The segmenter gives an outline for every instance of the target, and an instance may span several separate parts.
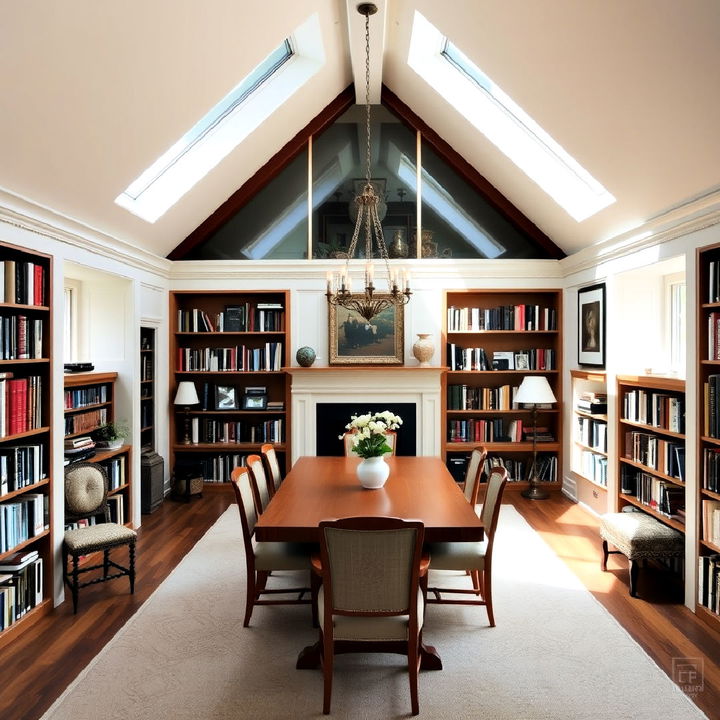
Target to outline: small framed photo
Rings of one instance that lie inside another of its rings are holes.
[[[515,365],[515,369],[518,370],[529,369],[529,355],[526,353],[515,353],[514,356]]]
[[[578,290],[578,364],[602,368],[605,367],[605,341],[606,335],[605,284],[601,283]]]
[[[242,410],[265,410],[267,407],[267,395],[253,394],[245,394],[242,398]]]
[[[216,386],[215,409],[218,410],[234,410],[238,409],[236,390],[235,386],[223,386],[220,385]]]
[[[494,351],[493,354],[492,366],[493,370],[515,370],[515,354],[511,351]]]

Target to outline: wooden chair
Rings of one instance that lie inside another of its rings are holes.
[[[297,543],[273,542],[259,542],[254,540],[253,535],[258,516],[256,509],[256,492],[252,475],[247,467],[236,467],[231,474],[231,480],[240,515],[245,549],[247,576],[246,609],[243,626],[248,626],[255,605],[302,604],[310,604],[311,600],[302,598],[304,594],[310,592],[309,587],[266,589],[267,578],[272,570],[309,570],[311,552],[316,550],[316,546]],[[262,594],[298,594],[296,599],[260,599]]]
[[[282,474],[275,450],[274,445],[270,443],[261,445],[261,453],[264,463],[266,472],[270,482],[268,484],[272,497],[278,489],[283,479]]]
[[[447,570],[470,571],[473,585],[472,589],[430,587],[428,591],[435,597],[429,596],[426,602],[431,603],[473,605],[486,605],[490,627],[495,626],[492,598],[492,553],[502,497],[507,481],[507,470],[501,466],[492,470],[488,478],[486,495],[481,514],[486,537],[482,542],[449,542],[428,544],[425,549],[430,555],[430,570]],[[454,600],[442,598],[441,593],[456,593],[473,594],[481,598],[476,600]]]
[[[353,451],[353,438],[355,434],[355,431],[344,432],[343,439],[344,452],[346,457],[358,457]],[[385,454],[385,457],[396,455],[396,448],[397,432],[388,429],[385,433],[387,444],[391,448],[391,452]]]
[[[257,513],[262,514],[265,510],[271,498],[272,493],[270,487],[271,484],[266,473],[262,458],[256,454],[252,454],[246,457],[246,463],[253,477],[255,497]]]
[[[473,508],[477,505],[480,486],[480,480],[483,470],[485,461],[487,454],[487,450],[483,447],[479,447],[472,451],[466,472],[464,484],[464,495]]]
[[[79,462],[66,466],[64,474],[65,516],[67,524],[99,516],[103,516],[105,522],[65,531],[62,548],[63,558],[63,579],[71,590],[73,601],[73,612],[77,613],[79,588],[125,576],[129,578],[131,595],[134,593],[135,573],[135,553],[137,533],[121,524],[111,522],[107,503],[108,481],[105,469],[99,464],[88,462]],[[128,546],[129,562],[127,568],[110,559],[110,550],[124,545]],[[103,551],[103,563],[79,568],[79,557]],[[102,569],[102,576],[81,583],[78,578],[81,574]],[[68,558],[72,556],[72,573],[68,571]],[[109,574],[111,567],[119,572]]]
[[[330,713],[334,654],[345,652],[393,652],[407,655],[412,711],[415,716],[419,712],[418,679],[424,610],[424,594],[419,578],[427,573],[428,558],[422,560],[423,522],[381,517],[357,517],[319,523],[321,534],[320,557],[313,559],[313,569],[322,576],[322,586],[318,593],[318,608],[324,677],[323,713]]]

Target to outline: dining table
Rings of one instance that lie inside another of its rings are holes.
[[[440,457],[393,456],[386,459],[390,469],[389,476],[383,488],[368,490],[360,485],[356,472],[360,457],[304,456],[296,461],[256,523],[255,536],[258,541],[320,543],[319,523],[323,520],[362,516],[397,517],[406,520],[421,520],[425,526],[425,542],[481,541],[485,537],[482,521],[468,501]],[[320,649],[318,643],[300,652],[296,668],[314,668],[320,665]],[[442,669],[442,662],[436,648],[422,644],[421,650],[421,668],[426,669]]]

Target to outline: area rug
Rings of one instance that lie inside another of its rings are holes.
[[[420,717],[444,720],[478,719],[507,720],[612,719],[701,718],[705,717],[589,593],[512,506],[502,506],[495,547],[494,570],[496,628],[489,628],[484,607],[429,605],[424,634],[425,642],[438,648],[444,664],[443,671],[422,671],[419,684]],[[242,628],[245,593],[243,548],[238,510],[231,506],[133,617],[43,716],[49,720],[173,719],[306,718],[322,716],[322,672],[294,669],[298,651],[317,640],[308,606],[268,606],[255,608],[250,628]],[[336,657],[331,714],[337,718],[380,719],[409,716],[410,700],[405,662],[402,656],[371,654]],[[436,573],[430,584],[467,583],[469,579],[458,573]]]

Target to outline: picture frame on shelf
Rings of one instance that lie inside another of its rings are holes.
[[[525,370],[529,369],[529,355],[526,353],[514,353],[515,370]]]
[[[368,321],[355,311],[329,304],[329,365],[402,365],[404,361],[404,306],[391,305]],[[385,298],[389,295],[375,294],[375,298]]]
[[[237,410],[238,406],[236,390],[235,386],[229,386],[217,385],[215,395],[215,410]]]
[[[251,394],[245,393],[242,398],[242,410],[267,410],[267,395],[259,394]]]
[[[579,365],[601,368],[605,368],[606,316],[605,284],[601,283],[578,289],[578,361]]]

